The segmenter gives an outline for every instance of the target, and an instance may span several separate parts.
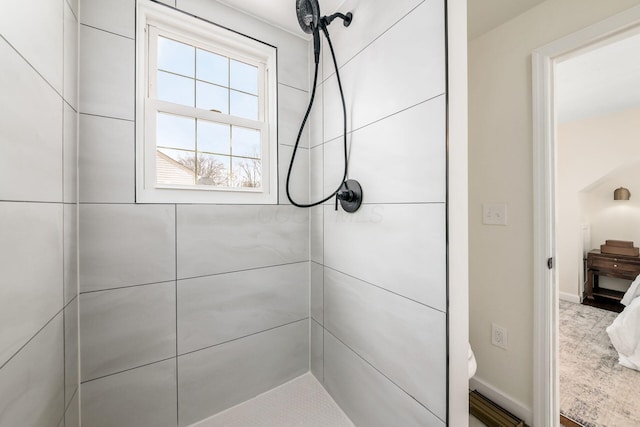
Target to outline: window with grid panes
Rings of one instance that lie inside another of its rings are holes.
[[[142,202],[263,203],[277,203],[275,48],[260,42],[171,9],[142,0],[138,5],[138,78],[137,121],[144,120],[143,127],[138,124],[137,147],[137,201]]]

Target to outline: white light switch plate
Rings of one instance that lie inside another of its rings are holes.
[[[507,206],[504,204],[483,204],[483,224],[490,225],[507,225]]]

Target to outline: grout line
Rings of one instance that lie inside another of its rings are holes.
[[[77,384],[74,390],[68,403],[65,404],[64,412],[66,413],[70,407],[72,402],[79,390],[79,386]]]
[[[78,17],[73,9],[73,8],[68,0],[65,0],[65,2],[68,6],[72,14],[75,18],[77,23],[78,21],[79,23],[79,17]]]
[[[178,278],[179,281],[186,280],[224,275],[228,274],[239,273],[249,271],[259,270],[263,269],[274,268],[292,265],[301,264],[308,262],[310,260],[301,260],[303,261],[298,261],[286,263],[270,265],[266,266],[258,267],[254,267],[243,269],[217,273],[201,275],[197,276],[193,276]]]
[[[70,102],[63,98],[64,103],[70,107],[68,108],[71,108],[72,109],[74,113],[79,114],[78,110],[73,106],[70,103]]]
[[[85,381],[81,381],[81,385],[91,382],[109,377],[123,373],[128,372],[133,370],[168,361],[176,358],[176,356],[172,356],[163,359],[151,362],[141,365],[130,368],[125,369],[120,371],[104,375],[94,378],[89,379]]]
[[[82,115],[96,117],[104,118],[109,119],[125,121],[133,123],[135,123],[135,119],[129,119],[117,117],[115,117],[103,115],[79,111],[79,115],[82,116]]]
[[[64,99],[64,96],[58,92],[54,86],[31,64],[9,41],[1,34],[0,35],[0,39],[4,40],[9,46],[10,48],[14,50],[17,55],[25,61],[27,65],[33,69],[33,71],[35,71],[37,75],[41,77],[47,85],[51,87],[53,90],[59,97]]]
[[[397,205],[401,206],[408,205],[441,205],[446,204],[446,201],[423,201],[419,202],[403,201],[398,202],[367,202],[369,203],[362,202],[361,205],[375,206],[379,205],[384,206],[390,205],[391,206]],[[322,206],[333,206],[329,203],[326,203]]]
[[[309,319],[313,320],[312,311],[313,287],[312,268],[311,259],[308,262],[308,289],[309,293],[308,302],[308,313]],[[313,342],[312,337],[312,323],[313,322],[309,321],[308,333],[309,341],[308,349],[309,353],[308,354],[309,370],[311,373],[312,369]],[[309,255],[311,250],[310,228],[309,231]]]
[[[179,203],[176,205],[181,206],[214,207],[221,208],[228,207],[226,208],[249,207],[259,207],[285,208],[283,207],[293,208],[293,206],[289,204],[263,203],[247,203],[245,204],[237,203]],[[115,202],[93,201],[79,201],[78,204],[85,205],[129,205],[133,206],[138,205],[142,204],[134,201],[126,202]],[[175,203],[159,202],[155,202],[153,203],[141,203],[145,206],[169,206]],[[53,203],[63,203],[61,202],[50,202]]]
[[[347,135],[350,135],[354,133],[370,126],[378,123],[395,116],[426,103],[437,99],[446,95],[446,92],[441,92],[443,93],[438,94],[414,104],[396,111],[385,116],[374,120],[359,127],[353,128],[347,132]],[[343,134],[335,137],[328,140],[324,141],[320,144],[316,145],[314,148],[343,138]]]
[[[67,70],[66,63],[66,52],[67,54],[66,43],[65,30],[67,30],[67,23],[65,17],[66,1],[63,1],[62,14],[61,18],[62,22],[62,55],[61,57],[63,62],[62,67],[62,71],[61,122],[61,133],[62,137],[61,142],[61,172],[62,170],[61,179],[62,202],[64,202],[66,198],[65,152],[66,132],[66,114],[64,94],[65,95]],[[64,302],[65,274],[64,263],[65,259],[64,252],[64,244],[63,246],[63,304]],[[63,211],[63,243],[64,241],[64,213]]]
[[[65,309],[71,305],[77,298],[78,300],[78,295],[76,295],[65,305],[64,305],[63,309]]]
[[[15,358],[17,354],[19,354],[32,340],[52,322],[58,315],[63,312],[64,308],[62,308],[51,318],[33,335],[10,357],[0,366],[0,371]]]
[[[127,36],[120,34],[107,30],[90,25],[80,22],[80,26],[82,26],[96,30],[113,35],[124,38],[130,40],[135,41],[134,37]]]
[[[179,375],[178,352],[178,276],[178,209],[178,205],[174,204],[174,256],[175,262],[174,266],[175,272],[175,307],[175,348],[176,390],[176,425],[179,425]]]
[[[289,88],[303,92],[308,94],[309,92],[309,90],[305,89],[301,89],[297,87],[285,83],[279,82],[278,83],[278,84]]]
[[[39,204],[50,204],[59,205],[72,204],[76,204],[71,202],[67,203],[55,201],[38,201],[18,200],[0,200],[0,203],[18,203]]]
[[[340,66],[337,68],[340,70],[364,51],[375,42],[397,25],[408,16],[423,4],[427,0],[422,0],[419,4],[414,7],[396,21],[390,25],[387,29],[380,33],[372,40],[364,46],[352,56],[348,59]],[[335,75],[335,66],[333,72],[326,77],[322,82],[323,83],[328,79]]]
[[[282,146],[283,146],[291,148],[295,147],[294,146],[293,144],[283,143],[282,142],[277,145]],[[298,146],[298,150],[302,150],[302,149],[306,150],[310,150],[312,148],[303,146],[299,145],[301,146]]]
[[[67,371],[66,367],[67,355],[67,345],[66,334],[67,322],[65,306],[63,306],[62,311],[62,347],[63,357],[62,361],[63,387],[63,394],[62,392],[65,407],[63,413],[63,419],[66,415],[67,393]],[[64,303],[65,290],[64,271],[64,249],[63,251],[63,272],[62,295],[63,305]],[[64,225],[63,228],[64,231]]]
[[[216,347],[246,338],[277,329],[301,322],[309,319],[309,317],[305,317],[294,321],[289,322],[262,330],[245,335],[215,344],[204,347],[194,350],[189,351],[178,355],[178,357],[182,357],[191,354]]]
[[[148,286],[160,285],[164,285],[175,282],[173,278],[172,280],[156,282],[140,284],[124,286],[115,287],[111,288],[101,289],[85,291],[81,291],[79,295],[91,294],[101,292],[105,292],[124,289],[134,288]]]
[[[326,265],[325,264],[325,268],[332,270],[346,276],[357,280],[363,283],[379,289],[402,298],[413,302],[420,305],[431,309],[438,312],[447,314],[446,312],[440,309],[436,308],[424,303],[411,298],[388,289],[383,287],[364,280],[363,279],[344,272]],[[324,303],[323,306],[324,309]],[[324,312],[323,315],[324,318]]]
[[[399,385],[371,363],[363,357],[357,352],[334,334],[329,329],[325,328],[325,331],[333,337],[359,358],[381,375],[418,404],[429,412],[439,420],[445,422],[446,425],[446,420],[443,420],[426,406],[405,390]]]
[[[63,413],[57,424],[54,424],[58,426],[58,427],[63,426],[66,421],[65,416],[66,418],[66,414],[64,411]]]
[[[322,318],[323,316],[322,328],[322,385],[326,384],[325,377],[326,366],[325,359],[325,330],[324,326],[325,322],[325,245],[325,236],[326,232],[325,227],[325,210],[323,205],[319,207],[322,232],[321,242],[322,264]],[[321,139],[321,175],[321,180],[320,186],[323,197],[325,193],[325,147],[324,143],[325,135],[325,114],[324,116],[326,98],[325,93],[325,85],[321,82],[320,90],[322,91],[321,96],[321,108],[320,113],[321,133],[320,131]],[[324,79],[324,53],[321,49],[321,58],[322,76]],[[311,141],[309,141],[309,145],[311,145]]]
[[[305,263],[309,260],[304,261],[298,261],[289,263],[270,265],[267,266],[250,268],[225,272],[211,274],[196,276],[191,276],[182,278],[145,283],[130,285],[126,285],[94,290],[81,291],[80,294],[87,294],[106,291],[131,288],[145,286],[157,285],[170,283],[176,281],[182,281],[202,278],[219,276],[236,273],[273,268],[281,267]]]

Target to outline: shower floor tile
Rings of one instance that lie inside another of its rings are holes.
[[[311,373],[307,373],[285,384],[191,426],[192,427],[324,427],[355,427],[352,423]]]

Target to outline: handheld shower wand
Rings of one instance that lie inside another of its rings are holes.
[[[354,212],[360,207],[363,195],[361,185],[356,181],[347,179],[348,171],[347,119],[344,95],[334,50],[327,28],[335,18],[342,18],[345,28],[351,24],[353,17],[351,12],[346,14],[336,13],[329,16],[320,17],[320,8],[317,0],[297,0],[296,7],[298,21],[304,33],[313,34],[315,68],[313,85],[309,103],[297,137],[287,175],[286,186],[287,197],[294,206],[307,208],[319,205],[336,196],[336,210],[339,201],[345,211]],[[301,136],[314,102],[317,84],[321,44],[320,37],[320,29],[324,33],[330,49],[334,65],[343,108],[343,126],[344,172],[340,186],[330,195],[317,202],[306,204],[298,203],[293,200],[290,193],[290,178]]]

